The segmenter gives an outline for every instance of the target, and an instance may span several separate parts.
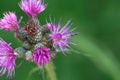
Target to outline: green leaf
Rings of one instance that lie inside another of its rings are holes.
[[[92,61],[93,61],[96,66],[103,71],[113,77],[114,80],[120,80],[120,71],[119,67],[120,67],[118,62],[115,57],[111,51],[107,49],[107,47],[100,48],[98,45],[89,38],[82,35],[78,36],[73,38],[72,39],[71,41],[78,44],[76,45],[78,46],[74,46],[74,49],[78,51],[82,51],[84,55],[90,59]]]

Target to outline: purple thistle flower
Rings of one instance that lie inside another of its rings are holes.
[[[3,19],[0,20],[0,28],[4,29],[8,31],[14,31],[14,32],[18,31],[19,27],[17,20],[17,18],[14,12],[7,12],[9,13],[5,13]]]
[[[47,28],[51,33],[52,31],[52,24],[51,23],[47,23],[45,26],[45,28]]]
[[[39,65],[37,66],[43,66],[43,65],[48,63],[50,61],[51,55],[49,50],[50,49],[41,47],[37,49],[33,52],[32,57],[33,55],[33,61]]]
[[[20,8],[30,17],[35,17],[40,13],[45,10],[46,6],[47,5],[44,5],[42,0],[21,0],[21,2],[19,4]]]
[[[51,28],[49,24],[48,28],[50,30],[51,34],[50,34],[50,40],[52,40],[53,41],[53,45],[54,47],[59,47],[60,49],[64,53],[64,48],[67,47],[69,43],[69,40],[68,39],[71,37],[71,34],[69,30],[69,23],[70,23],[70,21],[67,22],[62,29],[60,23],[57,24],[53,24],[51,23]],[[50,23],[49,23],[50,24]]]
[[[9,78],[13,76],[14,71],[15,67],[15,63],[16,55],[15,55],[13,50],[10,46],[10,45],[0,38],[0,64],[1,70],[0,71],[0,75],[4,75],[7,70],[8,72],[7,78],[8,76]]]

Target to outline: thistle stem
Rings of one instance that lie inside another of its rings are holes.
[[[44,69],[45,69],[43,65],[42,72],[42,76],[43,80],[47,80],[45,78],[45,73]]]
[[[50,64],[45,65],[45,69],[48,77],[48,80],[57,80],[56,75],[54,71],[54,64],[51,62],[48,63]]]

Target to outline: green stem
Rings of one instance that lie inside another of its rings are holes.
[[[43,65],[42,72],[42,76],[43,80],[47,80],[45,78],[45,74],[44,67]]]
[[[38,67],[34,68],[30,71],[26,80],[31,80],[31,78],[32,74],[36,72],[41,70],[41,67]]]
[[[54,71],[54,64],[51,62],[48,63],[50,64],[45,65],[46,72],[48,77],[48,80],[57,80],[56,75]]]

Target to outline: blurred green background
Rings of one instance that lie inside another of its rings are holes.
[[[66,56],[65,56],[61,53],[57,54],[57,55],[53,60],[55,66],[55,70],[56,74],[58,80],[120,80],[120,65],[119,67],[120,61],[120,0],[45,0],[45,3],[48,3],[46,10],[39,15],[39,19],[41,23],[41,25],[45,24],[47,18],[47,20],[49,20],[50,16],[52,20],[56,19],[57,22],[62,16],[62,24],[65,24],[68,20],[72,20],[72,25],[71,29],[76,28],[77,29],[73,32],[79,32],[79,35],[76,36],[72,38],[71,39],[72,42],[77,44],[77,46],[71,45],[73,49],[68,53],[73,53]],[[35,68],[37,66],[33,63],[31,63],[21,59],[16,60],[16,68],[15,77],[11,80],[27,80],[28,77],[31,70]],[[25,21],[28,19],[26,15],[19,7],[17,3],[21,1],[19,0],[0,0],[0,17],[2,17],[4,12],[11,11],[15,11],[19,20],[20,16],[23,16],[23,21]],[[13,32],[9,32],[2,30],[0,30],[0,37],[1,37],[6,41],[13,44],[10,45],[14,48],[20,46],[20,42],[15,39],[14,40]],[[31,75],[29,80],[42,80],[41,73],[41,71],[36,71]],[[5,75],[4,77],[0,77],[0,80],[5,80]]]

